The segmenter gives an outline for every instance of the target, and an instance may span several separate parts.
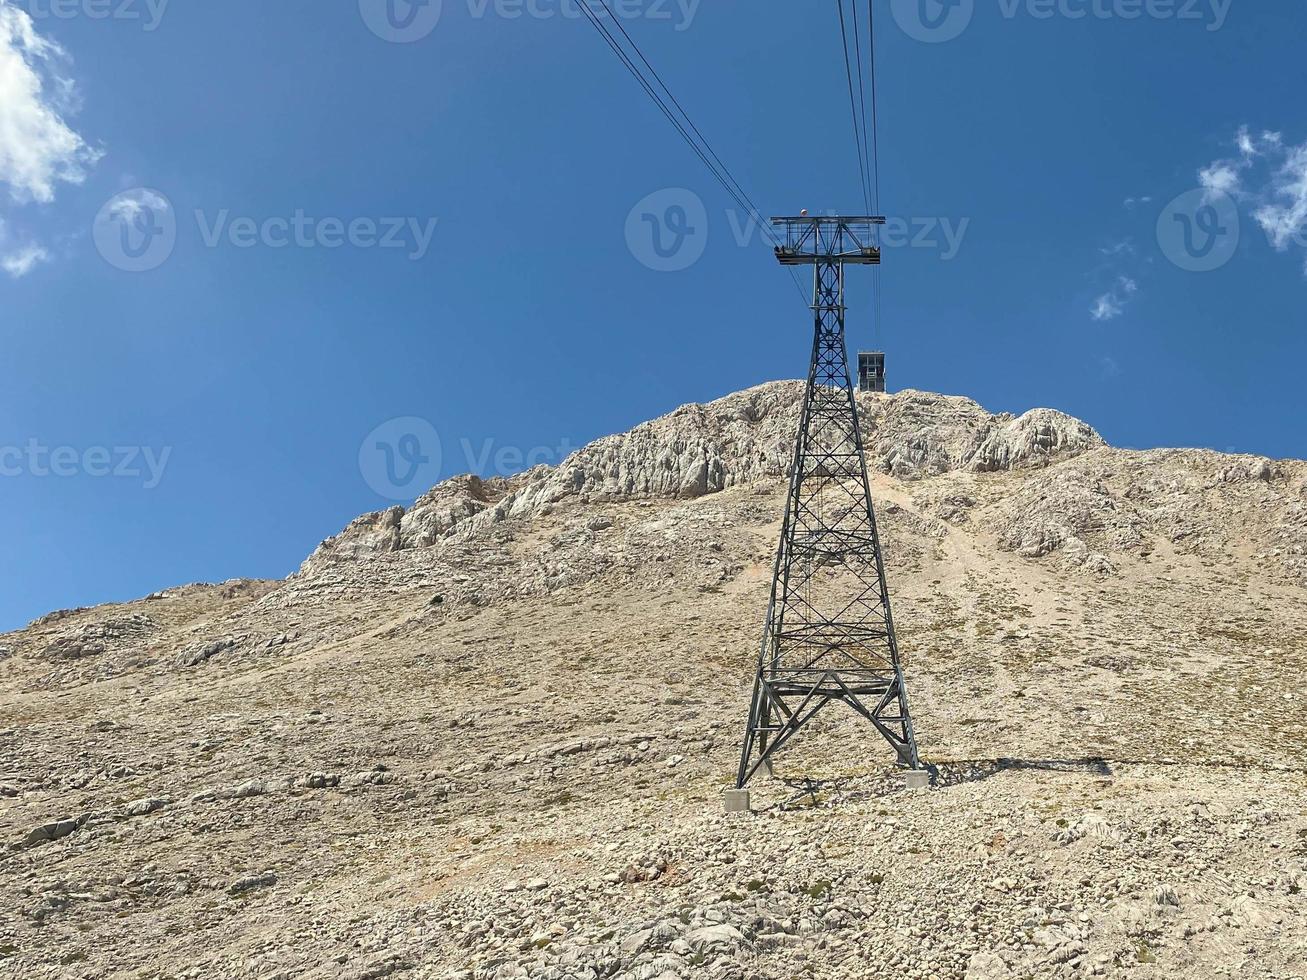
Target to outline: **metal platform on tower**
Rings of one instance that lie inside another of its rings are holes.
[[[834,260],[848,264],[880,265],[881,257],[876,228],[887,221],[883,216],[817,216],[801,215],[792,217],[774,217],[770,222],[785,232],[782,241],[775,249],[778,260],[784,265],[808,265]]]

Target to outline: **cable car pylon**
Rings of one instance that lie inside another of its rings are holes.
[[[925,786],[928,776],[920,763],[895,630],[845,339],[845,268],[850,265],[878,266],[882,258],[875,231],[886,219],[877,216],[817,217],[804,214],[771,219],[782,235],[774,254],[783,266],[812,266],[814,333],[810,365],[797,434],[784,517],[735,789],[727,792],[727,810],[749,809],[747,784],[823,708],[840,701],[870,723],[894,749],[898,763],[909,770],[909,785]]]

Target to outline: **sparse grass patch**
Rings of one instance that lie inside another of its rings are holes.
[[[560,790],[558,792],[545,797],[541,804],[542,808],[548,809],[557,806],[565,805],[573,801],[575,797],[569,790]]]

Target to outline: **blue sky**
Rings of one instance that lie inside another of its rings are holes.
[[[355,515],[419,494],[425,482],[464,471],[511,471],[675,408],[804,370],[811,326],[792,281],[569,0],[450,0],[420,9],[381,0],[30,0],[0,0],[0,543],[0,630],[57,608],[128,598],[181,582],[284,574]],[[891,385],[966,394],[994,411],[1049,405],[1086,419],[1118,446],[1205,446],[1279,456],[1307,457],[1302,370],[1307,354],[1307,116],[1303,115],[1305,6],[1236,0],[877,0],[882,207],[897,223],[899,245],[885,249],[882,339]],[[625,25],[764,214],[863,209],[834,0],[623,0]],[[870,276],[851,272],[850,347],[874,343]]]

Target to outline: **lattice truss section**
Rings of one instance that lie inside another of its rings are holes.
[[[790,521],[782,545],[780,597],[772,624],[771,667],[777,670],[834,668],[872,670],[883,676],[893,672],[894,663],[889,646],[888,601],[876,558],[880,547],[868,490],[863,451],[846,361],[844,336],[838,308],[820,307],[808,392],[789,503]],[[839,265],[817,266],[821,292],[826,300],[838,300]]]

